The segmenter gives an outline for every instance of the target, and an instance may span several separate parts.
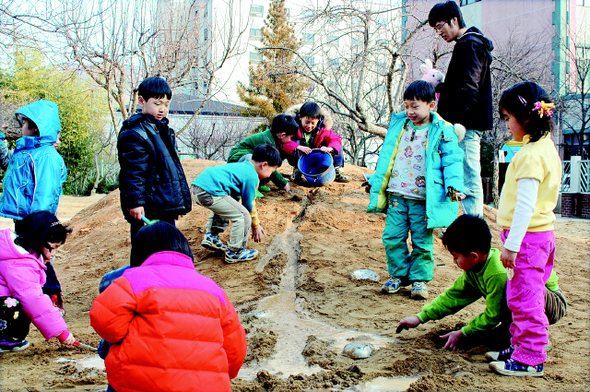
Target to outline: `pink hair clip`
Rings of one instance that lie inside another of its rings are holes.
[[[527,105],[527,102],[522,96],[518,95],[518,97],[521,103],[525,106]]]
[[[552,117],[555,106],[553,103],[546,103],[543,101],[539,101],[535,102],[533,110],[538,112],[541,119],[544,115],[547,115],[547,117]]]

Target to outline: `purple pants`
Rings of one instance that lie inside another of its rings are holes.
[[[523,240],[516,258],[513,278],[507,282],[507,298],[508,306],[512,312],[513,321],[510,327],[511,343],[515,350],[512,355],[512,359],[527,365],[534,366],[545,362],[547,353],[543,350],[548,342],[547,326],[549,325],[545,310],[545,284],[553,269],[555,250],[555,239],[553,230],[544,232],[527,232]],[[509,231],[504,229],[501,238],[504,243]]]

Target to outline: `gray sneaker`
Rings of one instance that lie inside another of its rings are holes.
[[[247,261],[255,259],[258,255],[259,251],[254,249],[250,250],[244,248],[235,252],[227,249],[225,255],[225,261],[230,264]]]
[[[205,233],[204,239],[201,243],[201,245],[205,247],[210,249],[226,251],[227,250],[227,246],[223,244],[219,237],[210,233]]]
[[[425,282],[421,282],[417,281],[412,283],[411,296],[411,298],[422,299],[427,299],[428,297],[428,290],[427,283]]]
[[[381,290],[386,293],[391,294],[398,292],[401,288],[403,283],[401,278],[395,277],[390,277],[390,279],[382,286]]]
[[[338,182],[347,183],[351,181],[351,178],[342,172],[342,167],[336,167],[335,170],[335,181]]]

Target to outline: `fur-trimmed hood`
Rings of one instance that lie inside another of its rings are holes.
[[[320,106],[320,111],[321,109],[320,115],[324,117],[323,126],[325,128],[331,130],[333,126],[333,120],[330,113],[324,108]],[[297,116],[299,113],[300,109],[303,104],[298,104],[290,107],[285,110],[284,114],[293,116],[296,120],[299,125],[301,124]]]

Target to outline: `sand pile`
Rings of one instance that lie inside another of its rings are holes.
[[[424,303],[409,298],[409,289],[388,297],[379,291],[387,276],[385,258],[381,237],[385,219],[383,214],[365,214],[368,198],[361,186],[362,173],[371,173],[366,169],[346,165],[346,171],[355,180],[347,184],[334,183],[324,188],[293,187],[301,201],[291,200],[275,188],[256,203],[266,235],[260,244],[249,243],[262,253],[258,260],[234,265],[224,264],[222,253],[209,251],[199,246],[209,211],[195,205],[192,212],[179,220],[177,226],[187,236],[195,254],[195,267],[201,273],[212,278],[225,289],[238,311],[249,338],[249,353],[240,378],[233,381],[235,391],[340,390],[359,385],[357,390],[378,377],[414,377],[410,391],[530,391],[588,391],[589,361],[589,227],[586,222],[558,221],[556,269],[569,304],[568,316],[549,330],[553,346],[542,378],[504,378],[491,373],[483,355],[486,349],[481,343],[500,350],[493,340],[470,342],[454,353],[442,350],[442,341],[438,336],[460,327],[484,309],[483,300],[453,316],[395,335],[395,329],[400,318],[418,313]],[[117,190],[71,219],[74,233],[60,250],[54,264],[63,286],[67,310],[66,321],[78,340],[96,346],[100,340],[89,325],[88,314],[103,274],[128,263],[130,247],[128,225],[120,212],[119,195]],[[54,342],[46,343],[34,326],[29,337],[32,347],[21,353],[1,356],[0,390],[7,391],[62,389],[75,390],[101,390],[107,385],[104,371],[84,365],[93,360],[92,353],[78,349],[65,348]],[[445,290],[460,272],[435,235],[435,272],[429,290],[431,299]],[[343,345],[352,341],[372,343],[378,350],[367,359],[353,360],[341,354]],[[183,161],[189,183],[207,166],[221,163],[199,160]],[[350,274],[358,268],[368,268],[380,274],[380,282],[351,280]],[[495,246],[499,246],[499,229],[495,224],[495,209],[486,208],[485,215],[491,227]],[[286,164],[280,171],[289,174],[292,169]],[[70,361],[54,362],[60,358]]]

